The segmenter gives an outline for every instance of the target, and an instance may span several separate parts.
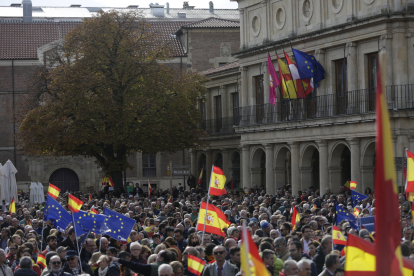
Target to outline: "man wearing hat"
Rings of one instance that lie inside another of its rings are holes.
[[[66,262],[66,254],[69,249],[69,247],[65,247],[62,246],[58,247],[57,252],[57,253],[61,259],[62,263],[62,267]]]
[[[265,223],[262,223],[261,227],[266,237],[270,237],[270,224],[267,222],[263,222]]]
[[[81,262],[81,268],[80,266],[79,259],[77,254],[76,251],[72,250],[68,250],[65,257],[67,261],[65,265],[62,269],[63,272],[66,272],[72,275],[77,276],[81,274],[89,274],[90,276],[94,276],[91,269],[89,265],[82,261]]]

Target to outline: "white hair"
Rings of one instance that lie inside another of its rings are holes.
[[[304,267],[303,269],[304,263],[310,264],[308,265],[311,266],[312,262],[313,261],[304,258],[300,260],[297,264],[298,267],[300,271],[303,271]]]
[[[158,270],[158,274],[161,274],[163,271],[165,274],[165,271],[168,271],[168,274],[172,275],[173,273],[173,268],[168,264],[163,264],[159,266]]]
[[[132,242],[130,245],[130,249],[131,248],[134,246],[138,246],[140,250],[142,248],[140,243],[136,242]]]
[[[308,210],[310,207],[310,205],[306,203],[307,204],[303,204],[303,208],[304,210]]]

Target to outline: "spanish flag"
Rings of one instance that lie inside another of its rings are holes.
[[[194,274],[195,275],[200,276],[206,263],[206,262],[194,256],[189,254],[188,257],[188,271]]]
[[[99,214],[99,212],[93,208],[92,207],[90,211],[92,212],[90,213]]]
[[[201,184],[202,183],[202,179],[204,167],[202,167],[199,177],[197,184],[197,186],[198,188]]]
[[[110,187],[114,187],[114,184],[112,178],[110,176],[106,176],[102,178],[102,186],[106,186],[106,183],[108,183]]]
[[[388,203],[376,205],[376,218],[375,229],[377,242],[375,249],[375,255],[377,259],[376,266],[376,275],[382,276],[397,275],[402,275],[402,256],[400,246],[401,233],[400,218],[398,199],[398,188],[396,184],[396,176],[394,160],[394,156],[386,97],[384,93],[385,89],[381,83],[383,69],[381,61],[378,67],[377,81],[376,110],[375,173],[375,194],[376,202]],[[380,60],[385,59],[384,54],[381,54]]]
[[[226,178],[223,172],[219,167],[213,166],[213,169],[210,182],[210,195],[214,195],[219,196],[226,194],[227,194],[227,192],[225,188]]]
[[[47,265],[46,264],[46,261],[45,256],[44,256],[41,254],[39,254],[37,258],[37,262],[36,264],[40,266],[43,270]]]
[[[241,265],[242,275],[249,276],[270,276],[270,275],[259,254],[258,248],[252,239],[249,232],[247,230],[245,221],[243,223],[242,233],[241,256]]]
[[[171,190],[170,198],[169,196],[168,203],[172,203],[173,199],[173,194]]]
[[[359,209],[356,207],[354,207],[354,212],[353,213],[356,218],[360,213]]]
[[[345,245],[347,244],[347,240],[346,239],[340,230],[337,226],[333,226],[332,228],[332,232],[333,242],[335,244]]]
[[[89,195],[89,199],[87,200],[92,201],[93,200],[90,192]]]
[[[149,178],[148,181],[148,190],[149,198],[151,198],[151,194],[153,190],[152,189],[151,184]]]
[[[295,208],[294,206],[293,211],[291,222],[293,226],[293,229],[292,230],[296,229],[296,223],[301,220],[299,219],[301,218],[299,213],[298,212],[296,206]]]
[[[12,213],[16,213],[15,201],[14,196],[10,204],[9,208],[9,212],[10,214]]]
[[[50,183],[49,182],[48,192],[48,196],[49,194],[52,198],[57,199],[61,190],[57,187]]]
[[[355,190],[357,185],[357,182],[355,181],[350,181],[350,189],[351,189]]]
[[[295,86],[293,82],[291,74],[286,65],[279,57],[276,52],[277,60],[278,58],[279,72],[279,77],[281,85],[280,87],[282,92],[283,98],[290,99],[296,99],[297,97]]]
[[[83,202],[77,198],[70,194],[69,193],[69,197],[68,206],[71,211],[75,213],[78,213],[81,208],[83,204]]]
[[[346,250],[345,275],[348,276],[369,276],[379,275],[381,274],[376,272],[377,261],[375,255],[375,250],[377,245],[364,240],[354,235],[349,235]],[[412,276],[413,273],[414,263],[403,257],[402,264],[402,275],[401,273],[398,275],[408,276]]]
[[[349,179],[344,185],[345,190],[350,192],[350,184]]]
[[[202,202],[198,218],[197,231],[204,231],[204,223],[206,223],[205,232],[218,235],[224,237],[225,237],[225,232],[224,234],[223,228],[227,228],[230,224],[225,215],[220,209],[211,204],[208,205],[208,211],[206,202]]]
[[[406,149],[407,162],[406,179],[405,186],[405,190],[407,194],[407,199],[410,201],[414,201],[414,154],[411,152],[407,150]]]

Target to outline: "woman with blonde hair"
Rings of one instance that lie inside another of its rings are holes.
[[[170,264],[173,269],[174,276],[183,276],[184,274],[184,268],[182,264],[178,261],[174,261],[170,263]]]
[[[155,247],[154,252],[154,254],[158,254],[159,252],[168,248],[166,244],[162,243]]]
[[[156,262],[157,254],[153,254],[149,256],[147,262],[147,264],[155,263]]]
[[[98,268],[94,270],[94,276],[105,276],[107,274],[109,263],[106,255],[103,255],[99,257],[97,264],[98,264]]]

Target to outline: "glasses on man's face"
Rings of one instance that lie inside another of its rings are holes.
[[[59,265],[62,263],[59,261],[54,261],[56,262],[51,262],[51,264],[55,265]]]
[[[214,253],[214,255],[216,255],[220,254],[220,255],[224,253],[224,251],[217,251],[212,253]]]
[[[276,248],[281,248],[283,246],[280,244],[278,245],[273,246]]]
[[[67,258],[67,261],[71,261],[75,260],[75,258]]]

